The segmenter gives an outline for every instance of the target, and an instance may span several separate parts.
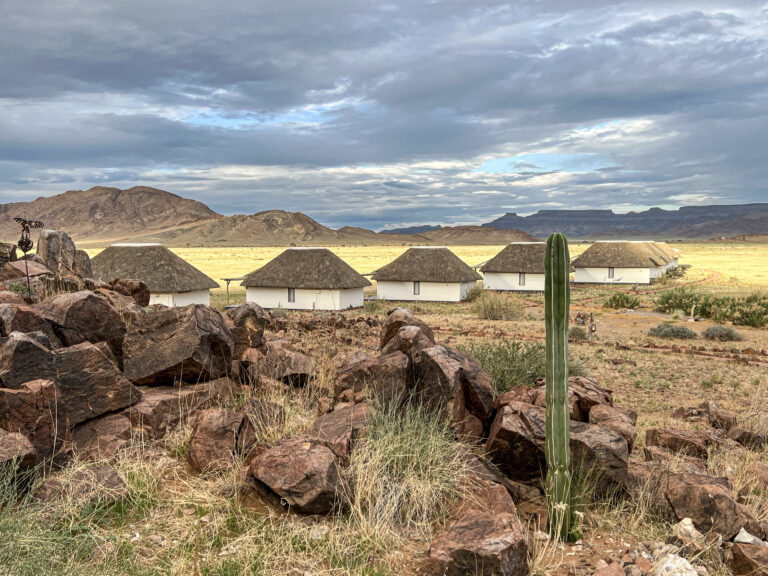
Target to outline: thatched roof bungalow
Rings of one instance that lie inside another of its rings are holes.
[[[545,269],[544,260],[546,248],[546,242],[515,242],[508,245],[495,256],[484,264],[480,269],[483,274],[484,288],[491,290],[526,291],[544,291]]]
[[[96,279],[106,282],[119,278],[139,280],[146,283],[150,291],[150,304],[162,304],[168,306],[185,306],[191,304],[201,304],[210,305],[210,290],[219,287],[218,283],[161,244],[153,243],[148,244],[118,243],[112,245],[101,252],[91,260],[93,275]]]
[[[482,277],[447,248],[441,246],[412,247],[392,262],[377,270],[372,277],[377,283],[377,298],[386,300],[407,301],[459,301],[464,299],[467,293]]]
[[[275,308],[309,310],[341,310],[363,306],[363,289],[372,284],[335,254],[326,248],[310,247],[288,249],[260,268],[247,275],[241,283],[246,289],[246,301],[254,302],[265,308]]]
[[[663,246],[659,243],[648,241],[600,241],[593,244],[572,262],[575,273],[574,282],[584,283],[649,284],[653,279],[662,275],[670,268],[676,265],[676,258],[672,258],[671,248]]]

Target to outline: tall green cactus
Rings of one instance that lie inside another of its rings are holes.
[[[557,233],[548,238],[545,256],[545,305],[546,327],[546,451],[547,470],[546,489],[550,536],[554,539],[567,540],[571,530],[571,490],[570,419],[568,401],[568,334],[570,291],[569,277],[570,267],[568,244],[564,235]]]

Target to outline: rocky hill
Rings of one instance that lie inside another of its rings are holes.
[[[732,236],[742,234],[768,234],[768,202],[740,205],[720,205],[683,207],[678,210],[666,210],[659,208],[652,208],[646,211],[617,214],[610,210],[543,210],[528,216],[520,216],[514,213],[509,213],[485,225],[497,228],[520,230],[543,238],[553,232],[562,232],[571,238],[584,239],[638,238],[681,239],[710,238],[714,236]]]
[[[104,187],[95,187],[88,190],[75,190],[49,197],[42,197],[30,202],[0,204],[0,238],[4,241],[17,241],[20,232],[18,224],[12,220],[16,215],[43,221],[47,228],[62,228],[77,241],[102,241],[115,240],[156,231],[164,231],[217,220],[223,217],[202,203],[151,187],[137,186],[126,190]]]

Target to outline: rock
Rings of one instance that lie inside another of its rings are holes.
[[[498,412],[491,427],[486,449],[491,459],[509,478],[523,482],[541,479],[546,474],[545,445],[545,408],[511,401]],[[591,470],[600,489],[615,483],[622,484],[627,480],[629,454],[626,440],[616,433],[604,427],[580,422],[571,422],[571,451],[574,469]]]
[[[309,434],[329,447],[335,455],[344,461],[348,458],[355,442],[364,432],[373,411],[367,404],[357,404],[344,407],[316,419]]]
[[[707,542],[704,535],[696,529],[691,518],[683,518],[680,522],[672,527],[672,535],[667,539],[667,543],[673,544],[685,550],[689,553],[694,553],[703,551],[707,545]]]
[[[245,350],[262,346],[266,343],[263,336],[265,327],[269,319],[269,315],[256,303],[251,302],[226,310],[225,317],[233,338],[234,348],[234,356],[239,359]]]
[[[63,398],[52,380],[34,380],[23,384],[17,389],[0,388],[0,427],[10,432],[23,434],[33,444],[37,458],[35,463],[39,464],[48,461],[60,452],[64,444],[71,440],[68,417]]]
[[[768,546],[762,545],[742,543],[735,543],[731,548],[727,564],[735,576],[768,576]]]
[[[466,492],[462,494],[458,508],[462,515],[472,512],[488,513],[492,515],[507,513],[516,515],[517,511],[511,496],[504,484],[488,478],[483,474],[477,475],[470,471],[467,475],[468,485]]]
[[[420,326],[412,325],[407,325],[400,328],[381,350],[382,355],[390,354],[396,352],[404,353],[408,358],[413,359],[415,354],[425,349],[435,345],[434,338],[428,337]]]
[[[224,376],[231,365],[233,346],[231,334],[221,314],[217,311],[205,305],[191,305],[180,308],[167,308],[143,315],[138,323],[127,332],[124,343],[125,355],[125,373],[128,379],[139,385],[159,385],[180,382],[195,383]]]
[[[27,305],[9,304],[0,304],[0,336],[5,337],[14,331],[23,333],[40,332],[46,335],[52,347],[58,347],[60,343],[52,327],[37,310]]]
[[[43,332],[27,333],[13,332],[6,337],[0,339],[0,387],[16,389],[26,382],[37,379],[52,380],[56,379],[55,357],[50,348],[50,342]]]
[[[708,456],[707,442],[708,438],[704,433],[687,430],[671,430],[665,429],[654,428],[646,430],[646,446],[658,446],[683,455],[706,460]]]
[[[27,304],[25,300],[22,296],[15,292],[3,290],[0,290],[0,303],[5,304],[12,304],[19,305],[23,306]]]
[[[293,349],[286,341],[270,341],[267,345],[267,352],[260,370],[268,376],[295,387],[303,387],[314,376],[316,369],[315,361],[308,356]]]
[[[2,242],[0,245],[0,263],[4,263],[18,260],[17,259],[17,248],[16,244]]]
[[[198,411],[209,406],[213,402],[219,402],[231,399],[238,390],[238,386],[227,378],[221,378],[216,380],[195,385],[188,385],[181,387],[148,387],[140,388],[141,394],[141,400],[121,413],[129,418],[133,427],[140,428],[147,432],[150,437],[160,438],[169,430],[174,428],[184,419],[193,417]]]
[[[272,447],[259,452],[253,459],[250,466],[250,477],[256,487],[265,495],[277,495],[282,503],[297,512],[312,514],[326,514],[332,511],[336,503],[336,492],[342,486],[335,455],[325,444],[316,439],[304,436],[297,436],[280,441]]]
[[[28,272],[31,280],[47,277],[51,276],[51,271],[44,265],[28,260],[17,260],[0,265],[0,281],[10,285],[14,283],[26,287],[26,277]]]
[[[758,531],[760,527],[752,528],[756,523],[746,510],[738,505],[731,494],[731,487],[726,478],[716,478],[699,474],[680,473],[670,475],[664,487],[664,493],[678,519],[690,518],[697,529],[702,532],[716,531],[729,541],[743,528]]]
[[[508,404],[515,402],[532,405],[535,404],[537,393],[537,389],[531,386],[525,385],[518,385],[513,387],[509,390],[499,395],[494,402],[494,410],[497,411]]]
[[[86,342],[57,350],[55,363],[57,374],[57,382],[70,423],[73,426],[106,413],[118,411],[140,401],[141,393],[119,370],[109,348],[105,343],[93,344]]]
[[[339,395],[345,390],[350,389],[357,393],[369,389],[373,396],[386,400],[400,401],[406,397],[412,378],[409,358],[402,352],[396,351],[377,357],[370,357],[351,364],[347,364],[338,371],[334,389],[335,396]]]
[[[75,427],[72,433],[72,439],[77,450],[87,458],[96,460],[112,458],[123,448],[130,444],[132,433],[132,426],[129,418],[124,412],[115,414],[109,414],[85,422]]]
[[[464,576],[469,574],[487,576],[515,576],[527,574],[528,570],[527,560],[528,546],[516,514],[503,513],[494,515],[481,512],[470,512],[453,523],[433,541],[427,554],[429,572],[436,575],[447,576]]]
[[[708,401],[701,405],[708,415],[709,421],[712,426],[727,431],[736,426],[737,422],[736,416],[722,408],[715,401]]]
[[[631,454],[637,434],[635,424],[635,420],[627,413],[615,407],[602,404],[598,404],[593,406],[590,410],[588,418],[589,423],[603,426],[617,433],[627,441],[629,451]]]
[[[138,306],[143,307],[149,306],[151,293],[147,285],[144,281],[131,279],[115,278],[108,283],[111,290],[121,295],[131,298]]]
[[[9,466],[14,466],[19,473],[24,474],[33,469],[36,464],[36,453],[33,445],[23,434],[8,432],[0,427],[0,472],[5,474]]]
[[[612,562],[606,566],[599,569],[594,572],[594,576],[625,576],[625,572],[624,569],[619,562]]]
[[[372,356],[360,350],[355,350],[354,352],[348,353],[343,352],[336,355],[332,358],[331,363],[333,369],[337,372],[344,370],[346,367],[371,358]]]
[[[93,275],[91,260],[87,252],[77,249],[74,255],[72,272],[76,275],[82,278],[91,278]]]
[[[493,410],[494,398],[494,391],[491,377],[480,366],[476,361],[470,358],[465,358],[462,363],[457,374],[457,379],[460,384],[464,398],[465,407],[469,412],[484,422],[489,418]]]
[[[572,377],[568,378],[568,400],[570,408],[571,419],[582,422],[588,422],[590,412],[593,406],[600,405],[613,406],[612,392],[599,386],[595,380],[585,377]],[[538,378],[536,382],[536,394],[533,404],[546,407],[546,386],[543,378]]]
[[[218,472],[226,470],[232,465],[235,456],[240,453],[240,444],[243,426],[246,425],[243,412],[237,412],[224,408],[212,408],[200,412],[195,421],[189,447],[188,461],[194,470],[198,472]]]
[[[643,575],[649,574],[652,568],[651,561],[647,558],[643,556],[639,556],[636,561],[636,565],[640,570]]]
[[[59,339],[65,347],[87,342],[95,343],[106,342],[121,368],[122,367],[123,349],[123,340],[126,335],[126,325],[120,314],[104,296],[86,291],[62,294],[37,306],[43,317],[51,323]]]
[[[422,334],[433,343],[435,343],[434,334],[431,329],[426,323],[414,316],[410,310],[403,308],[394,308],[388,315],[381,327],[380,346],[382,350],[392,338],[394,338],[402,326],[419,326],[422,330]]]
[[[667,466],[669,472],[686,472],[700,474],[707,474],[707,468],[705,462],[698,458],[678,454],[674,453],[667,449],[656,446],[646,446],[644,449],[645,460],[662,463]]]
[[[658,576],[698,576],[698,574],[693,566],[684,558],[676,554],[667,554],[665,557],[658,561],[654,574]]]
[[[74,243],[67,233],[60,230],[41,230],[37,244],[37,253],[45,261],[47,268],[57,275],[65,275],[73,272],[74,266],[76,248]]]
[[[118,472],[112,467],[106,464],[98,464],[76,471],[66,479],[58,478],[50,478],[41,484],[34,492],[35,499],[47,502],[63,499],[70,499],[81,502],[110,504],[120,501],[128,497],[129,489]]]
[[[734,440],[747,448],[754,449],[758,449],[768,444],[768,435],[763,434],[755,431],[740,427],[732,427],[728,433],[728,437]]]
[[[743,528],[739,532],[733,539],[733,543],[742,543],[749,544],[766,545],[761,539],[751,534]]]

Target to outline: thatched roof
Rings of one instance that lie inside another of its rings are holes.
[[[671,261],[679,258],[679,251],[675,249],[670,246],[665,242],[654,242],[653,244],[660,250],[667,260],[667,261]]]
[[[315,289],[338,289],[361,288],[372,285],[369,281],[358,273],[339,257],[326,248],[289,248],[265,265],[246,276],[241,284],[246,287]]]
[[[218,288],[219,284],[161,244],[114,244],[94,257],[91,261],[94,277],[105,282],[118,278],[124,278],[145,281],[151,293],[180,293]]]
[[[420,281],[424,282],[461,283],[472,282],[483,278],[446,247],[411,247],[407,251],[390,263],[379,269],[371,276],[378,281]]]
[[[602,268],[606,267],[623,268],[647,268],[661,266],[670,260],[654,242],[620,241],[600,241],[594,243],[577,258],[573,262],[573,268]]]
[[[520,273],[545,274],[545,267],[544,262],[546,247],[546,242],[516,242],[508,245],[500,252],[481,267],[481,271],[485,273]]]

